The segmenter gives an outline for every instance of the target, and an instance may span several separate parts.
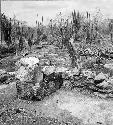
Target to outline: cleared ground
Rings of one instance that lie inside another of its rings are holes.
[[[106,125],[113,125],[113,100],[109,100],[101,99],[97,97],[93,96],[92,97],[88,95],[84,92],[85,93],[78,92],[80,91],[76,89],[70,92],[69,90],[64,90],[63,88],[48,97],[46,97],[43,101],[37,102],[39,101],[32,101],[20,100],[16,98],[16,90],[15,83],[13,83],[4,88],[0,88],[0,122],[1,124],[6,123],[6,125],[11,125],[23,123],[23,125],[29,124],[28,125],[34,124],[41,125],[53,125],[53,124],[57,125],[61,124],[66,125],[76,125],[75,123],[77,123],[77,125],[99,125],[99,124]]]

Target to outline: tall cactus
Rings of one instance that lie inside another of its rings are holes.
[[[42,24],[43,22],[43,15],[42,17]]]
[[[112,40],[113,36],[113,24],[110,20],[109,25],[110,37],[111,42],[113,42]]]
[[[2,36],[2,41],[4,38],[4,40],[8,46],[10,45],[12,41],[11,40],[11,29],[12,27],[11,22],[11,18],[9,19],[3,14],[1,14],[1,32],[2,30],[1,35],[5,37],[3,38]]]
[[[78,41],[79,37],[78,33],[81,27],[80,20],[81,20],[80,17],[81,19],[80,14],[78,11],[76,14],[75,9],[73,13],[72,11],[72,30],[74,35],[75,33],[75,40]]]

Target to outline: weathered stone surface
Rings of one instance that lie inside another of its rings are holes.
[[[16,78],[20,81],[17,81],[17,87],[18,93],[16,94],[18,94],[20,98],[32,99],[34,97],[37,99],[42,99],[47,95],[48,95],[53,92],[60,88],[63,83],[62,75],[61,72],[54,72],[56,71],[56,67],[54,66],[46,66],[42,68],[41,66],[35,65],[35,64],[36,63],[31,63],[34,64],[33,67],[30,63],[30,65],[26,65],[27,62],[25,62],[25,65],[22,66],[22,64],[16,72]],[[20,61],[23,65],[24,61],[23,60],[21,61]],[[32,62],[31,59],[30,61]]]
[[[113,78],[109,78],[109,79],[103,81],[103,82],[99,84],[97,85],[107,89],[109,88],[110,89],[113,91]]]
[[[61,87],[63,83],[62,75],[60,74],[52,73],[48,75],[46,74],[43,75],[43,81],[42,81],[38,84],[37,82],[35,86],[33,86],[34,94],[36,99],[38,99],[42,100],[45,96],[49,95],[54,92],[60,88],[61,88]]]
[[[23,66],[21,66],[16,72],[15,76],[17,76],[15,77],[21,81],[25,81],[28,80],[28,70]]]
[[[39,59],[36,57],[23,57],[25,58],[21,58],[17,63],[17,66],[20,67],[20,65],[28,65],[26,66],[31,67],[38,63],[39,63]]]
[[[44,66],[42,70],[44,73],[48,75],[54,72],[55,72],[55,66]]]
[[[104,80],[103,82],[97,85],[98,86],[105,88],[107,88],[109,86],[109,82],[108,82]]]
[[[107,74],[103,74],[102,72],[98,74],[95,78],[95,80],[98,80],[96,81],[100,80],[104,80],[108,78],[108,75]]]
[[[41,83],[39,82],[43,81],[43,72],[41,71],[41,67],[40,66],[36,66],[31,73],[32,79],[33,84],[35,85],[37,83]]]
[[[17,70],[15,74],[16,78],[20,80],[21,81],[30,81],[31,80],[33,76],[33,72],[34,68],[38,67],[36,65],[38,62],[39,64],[39,59],[36,57],[24,57],[26,58],[22,58],[18,61],[17,62],[16,64],[17,68],[16,66]]]
[[[56,67],[55,72],[58,73],[62,72],[62,73],[67,71],[69,69],[65,67]]]
[[[33,87],[32,89],[33,86],[34,85],[27,82],[25,82],[17,81],[16,84],[17,91],[17,95],[19,98],[26,99],[32,99],[33,97],[34,92],[33,91]]]
[[[109,69],[112,70],[113,70],[113,63],[108,63],[110,64],[105,64],[104,67]]]
[[[37,65],[35,64],[39,63],[39,59],[35,57],[25,57],[27,58],[22,58],[18,61],[17,66],[18,69],[15,74],[15,76],[18,80],[17,83],[16,87],[17,85],[17,94],[20,98],[24,98],[24,97],[28,99],[32,99],[33,95],[34,97],[34,92],[35,92],[33,88],[35,85],[36,87],[34,88],[37,88],[37,84],[41,82],[43,79],[43,73],[41,72],[41,68]]]

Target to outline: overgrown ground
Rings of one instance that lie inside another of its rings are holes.
[[[59,90],[51,95],[47,97],[42,101],[29,101],[25,100],[17,99],[16,94],[16,86],[15,81],[12,80],[8,85],[1,85],[0,94],[0,124],[13,125],[32,125],[30,124],[37,125],[101,125],[99,124],[106,125],[112,125],[113,123],[113,102],[112,98],[108,99],[105,98],[104,95],[99,96],[93,93],[90,93],[87,89],[75,87],[73,90],[67,89],[63,87]],[[62,53],[61,51],[56,53],[55,49],[51,49],[54,47],[48,48],[50,49],[35,50],[35,54],[37,50],[37,55],[38,55],[40,59],[43,59],[43,57],[51,59],[52,62],[52,59],[54,64],[56,58],[57,65],[64,65],[68,67],[70,67],[70,60],[68,55],[68,53],[66,57],[66,52]],[[18,57],[14,56],[13,58],[11,57],[1,60],[1,69],[5,69],[7,72],[11,72],[15,71],[14,66],[15,62],[21,57]],[[67,59],[63,61],[64,57],[65,57]],[[101,68],[100,71],[102,71]],[[32,55],[34,54],[33,52]],[[47,55],[45,54],[48,53]]]

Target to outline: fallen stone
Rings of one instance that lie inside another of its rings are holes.
[[[110,64],[105,64],[104,67],[109,69],[112,70],[113,70],[113,63],[108,63]]]
[[[101,83],[97,85],[107,89],[108,88],[112,90],[113,88],[113,78],[109,78],[108,80],[105,80]]]
[[[46,75],[53,74],[51,73],[55,72],[55,66],[45,66],[42,70]]]
[[[95,78],[96,81],[101,80],[103,80],[108,79],[108,75],[107,74],[103,74],[102,72],[98,74]]]
[[[100,86],[104,88],[107,88],[109,86],[109,82],[108,82],[104,80],[102,83],[98,84],[98,86]]]
[[[22,64],[27,65],[29,66],[27,67],[31,67],[36,64],[39,63],[39,59],[35,57],[24,57],[26,58],[21,58],[19,62]]]

